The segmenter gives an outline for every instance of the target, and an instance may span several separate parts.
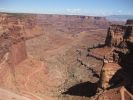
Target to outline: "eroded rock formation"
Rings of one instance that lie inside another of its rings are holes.
[[[1,15],[1,27],[2,29],[0,37],[1,42],[0,43],[1,43],[0,48],[1,46],[1,51],[0,49],[1,53],[0,55],[1,61],[2,59],[7,52],[9,53],[8,61],[12,67],[13,66],[19,64],[19,63],[27,58],[25,43],[24,31],[24,27],[19,21],[19,19],[12,18],[12,22],[11,20],[5,13],[5,15]]]
[[[112,100],[110,99],[117,100],[127,100],[127,98],[130,100],[132,100],[133,98],[132,93],[133,95],[133,91],[131,87],[133,86],[133,66],[132,60],[133,58],[133,40],[132,42],[133,34],[133,26],[132,24],[133,20],[128,20],[126,24],[127,25],[111,25],[108,30],[107,36],[105,41],[105,45],[103,45],[94,49],[90,49],[89,52],[89,56],[90,54],[93,56],[97,58],[99,57],[96,55],[101,55],[100,60],[104,61],[103,62],[103,67],[101,71],[100,85],[99,85],[102,89],[107,90],[108,88],[108,91],[104,92],[105,93],[101,95],[98,100]],[[117,89],[124,85],[123,89]],[[119,91],[120,92],[116,93],[118,95],[115,95],[115,91]],[[118,90],[115,90],[116,89]],[[128,92],[129,91],[131,92]]]

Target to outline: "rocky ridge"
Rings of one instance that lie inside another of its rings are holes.
[[[89,53],[88,55],[96,58],[99,60],[103,61],[103,65],[100,76],[101,77],[99,81],[99,88],[102,88],[103,90],[102,94],[98,97],[98,100],[112,100],[110,99],[117,100],[128,100],[126,99],[132,100],[133,98],[132,93],[133,95],[132,85],[133,87],[133,82],[132,78],[133,74],[132,75],[133,69],[132,65],[133,65],[132,61],[133,57],[132,53],[133,51],[133,46],[132,37],[133,29],[132,20],[128,20],[126,24],[127,25],[111,25],[108,29],[107,38],[106,36],[105,44],[97,46],[96,48],[89,49]],[[118,91],[117,92],[117,93],[114,92]]]

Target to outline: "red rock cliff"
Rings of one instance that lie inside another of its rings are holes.
[[[0,56],[1,61],[2,59],[7,52],[9,52],[9,58],[8,58],[10,65],[14,66],[14,65],[18,64],[22,61],[27,58],[26,49],[25,45],[24,32],[23,26],[24,25],[20,24],[19,19],[12,18],[12,20],[5,14],[6,15],[2,15],[0,20],[2,25],[1,26],[0,42],[1,46],[0,44],[1,49]]]

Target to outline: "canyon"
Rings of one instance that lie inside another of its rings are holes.
[[[133,30],[133,21],[129,19],[125,25],[121,21],[117,26],[115,22],[110,22],[103,17],[68,15],[62,15],[28,14],[4,13],[0,13],[0,79],[0,99],[3,100],[98,100],[111,100],[109,99],[118,100],[131,100],[133,99],[132,92],[133,94],[132,85],[133,87],[132,74],[132,60],[133,42],[132,38]]]

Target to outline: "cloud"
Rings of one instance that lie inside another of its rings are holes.
[[[6,10],[6,8],[0,8],[0,10]]]
[[[17,10],[11,9],[7,8],[9,9],[5,8],[0,8],[0,11],[3,12],[15,12]]]
[[[123,14],[123,11],[121,10],[119,10],[115,13],[119,14]]]
[[[132,15],[133,15],[133,11],[127,11],[127,14]]]
[[[0,12],[6,12],[7,9],[5,8],[0,8]]]
[[[77,8],[75,9],[66,9],[66,12],[72,14],[77,14],[81,13],[81,9]]]

